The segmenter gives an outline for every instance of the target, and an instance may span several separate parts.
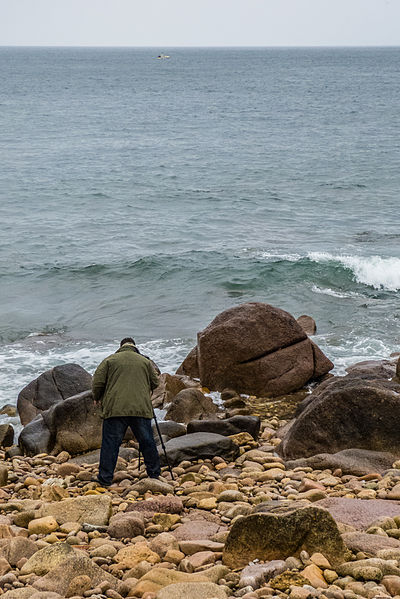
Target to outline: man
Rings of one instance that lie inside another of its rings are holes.
[[[100,454],[99,473],[97,481],[100,485],[106,487],[111,485],[120,447],[129,426],[139,444],[139,448],[143,455],[147,473],[150,478],[158,478],[160,474],[160,463],[157,448],[154,440],[151,423],[153,412],[151,400],[151,392],[158,386],[158,378],[149,359],[142,355],[136,347],[134,339],[129,337],[123,339],[117,352],[103,360],[94,373],[92,385],[92,389],[95,405],[100,404],[103,421],[101,450]]]

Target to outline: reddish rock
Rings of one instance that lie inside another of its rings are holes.
[[[180,541],[203,539],[210,539],[219,532],[223,532],[227,530],[226,527],[210,522],[203,520],[194,520],[180,526],[171,532],[179,542]]]
[[[296,319],[298,323],[302,328],[307,335],[315,335],[317,329],[315,320],[310,316],[306,315],[302,315]]]
[[[361,530],[366,529],[375,521],[382,518],[400,516],[400,502],[387,500],[373,499],[366,501],[343,497],[329,497],[313,504],[323,507],[329,511],[335,520],[354,527]]]
[[[157,498],[131,503],[128,506],[126,512],[138,512],[143,513],[144,516],[152,516],[156,513],[163,513],[180,514],[183,510],[183,504],[181,498],[174,496],[158,496]]]
[[[202,331],[198,335],[197,352],[191,352],[178,371],[194,376],[190,369],[190,365],[199,372],[202,385],[214,390],[222,390],[228,387],[234,389],[238,392],[259,395],[267,394],[275,396],[282,395],[302,388],[307,382],[328,372],[334,366],[309,339],[303,329],[289,313],[264,303],[252,302],[229,309],[221,313]]]
[[[351,532],[342,534],[343,541],[348,548],[355,553],[362,552],[369,556],[375,556],[380,550],[387,549],[395,549],[400,550],[400,540],[389,537],[361,532]],[[361,502],[365,504],[369,502]]]
[[[107,531],[108,534],[113,538],[132,538],[144,534],[145,526],[144,528],[143,517],[139,514],[131,513],[121,513],[117,514],[111,518]]]

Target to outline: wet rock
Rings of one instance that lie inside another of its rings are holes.
[[[91,375],[80,366],[76,364],[67,364],[65,365],[57,366],[41,375],[36,379],[30,383],[20,392],[17,402],[17,408],[23,427],[27,424],[39,414],[45,411],[57,403],[91,388]]]
[[[319,552],[326,556],[332,564],[338,564],[346,560],[346,549],[341,538],[335,522],[330,514],[325,510],[313,506],[307,507],[289,507],[281,513],[257,513],[241,518],[234,523],[230,531],[224,548],[223,563],[234,569],[243,566],[255,558],[262,560],[284,559],[290,556],[298,556],[303,549],[310,553]],[[262,504],[257,509],[263,510]]]
[[[296,319],[298,324],[300,325],[303,330],[308,336],[316,334],[317,328],[315,320],[310,316],[306,315],[302,315]]]
[[[212,433],[193,433],[178,438],[172,439],[165,444],[166,450],[170,464],[174,466],[185,460],[210,459],[216,456],[220,456],[229,461],[235,458],[239,452],[238,446],[234,444],[230,438],[220,435]],[[165,464],[165,458],[163,452],[159,452],[162,463]]]
[[[191,376],[198,372],[203,385],[213,390],[222,390],[227,387],[234,388],[237,392],[261,396],[266,395],[281,395],[302,388],[307,382],[328,372],[333,366],[317,346],[310,341],[302,328],[290,314],[267,304],[251,302],[227,310],[221,313],[202,331],[198,335],[197,352],[191,352],[191,359],[187,358],[180,369]],[[189,372],[191,364],[193,371]]]
[[[228,436],[243,432],[248,432],[256,441],[260,430],[260,419],[256,416],[239,415],[223,420],[193,420],[188,423],[187,429],[187,433],[205,432],[209,432],[225,436]]]
[[[163,421],[158,421],[158,426],[162,436],[168,438],[165,440],[169,440],[176,437],[179,437],[186,434],[186,425],[179,422],[175,422],[171,420],[167,420]],[[152,428],[154,437],[157,444],[160,442],[159,435],[156,424],[153,422]]]

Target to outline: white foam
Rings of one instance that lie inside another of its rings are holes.
[[[354,293],[356,292],[339,292],[334,290],[330,288],[321,288],[316,285],[312,285],[312,290],[314,293],[331,296],[336,298],[343,299],[349,298],[360,297],[360,294]]]
[[[359,283],[370,286],[376,289],[384,289],[390,291],[396,291],[400,290],[400,258],[396,257],[383,257],[378,255],[366,256],[359,256],[335,254],[327,252],[310,252],[303,255],[295,253],[288,253],[276,251],[266,251],[254,250],[247,248],[241,253],[249,254],[253,257],[271,262],[280,261],[297,262],[306,259],[318,263],[327,263],[331,262],[339,264],[353,273],[355,280]],[[320,292],[337,297],[344,297],[340,293],[329,289]]]
[[[383,289],[391,291],[396,291],[400,290],[400,258],[394,257],[382,257],[377,255],[367,256],[334,255],[329,253],[313,252],[308,254],[308,258],[313,261],[320,263],[327,262],[336,262],[351,270],[353,273],[357,282],[379,289]]]
[[[99,363],[118,348],[118,342],[97,345],[92,342],[78,342],[60,337],[56,342],[53,336],[50,344],[46,343],[46,336],[41,336],[32,343],[32,336],[25,342],[0,346],[0,368],[2,375],[0,389],[0,407],[6,404],[16,405],[18,394],[26,385],[45,371],[62,364],[71,363],[77,363],[92,374]],[[162,372],[174,373],[179,365],[195,344],[195,340],[185,339],[173,339],[171,340],[155,340],[139,345],[141,352],[154,360]],[[18,428],[19,424],[19,418],[11,419],[6,416],[0,416],[0,422],[9,422]]]

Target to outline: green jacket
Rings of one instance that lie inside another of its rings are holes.
[[[131,416],[149,418],[153,418],[153,410],[151,402],[151,392],[158,386],[158,377],[153,368],[149,359],[136,352],[133,345],[124,345],[115,353],[103,360],[94,373],[92,384],[93,399],[101,404],[101,414],[103,418],[122,416]]]

